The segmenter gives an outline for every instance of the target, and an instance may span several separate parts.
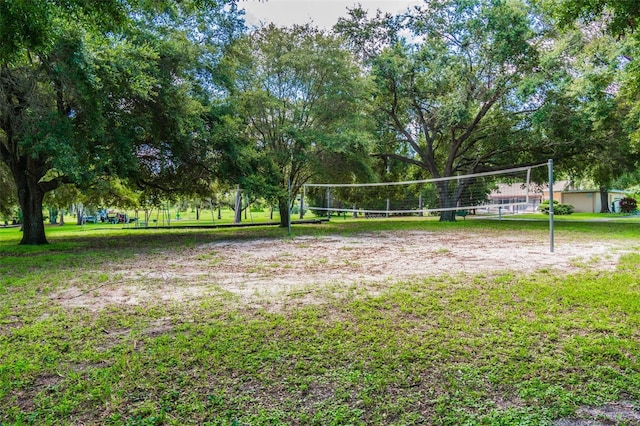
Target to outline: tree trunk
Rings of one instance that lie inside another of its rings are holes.
[[[601,206],[600,213],[609,213],[611,212],[609,208],[608,201],[608,192],[607,188],[603,187],[599,187],[600,195]]]
[[[39,245],[48,243],[46,238],[42,210],[43,204],[43,200],[45,193],[39,188],[38,183],[24,176],[15,179],[19,198],[19,202],[23,215],[23,225],[22,223],[23,235],[20,245]]]
[[[442,222],[456,222],[455,211],[451,210],[447,210],[449,211],[443,211],[440,213],[440,217],[439,221]]]
[[[288,198],[284,197],[282,197],[278,199],[278,204],[280,215],[280,227],[288,227],[289,223],[289,212],[290,214]]]
[[[83,225],[83,211],[84,207],[82,204],[78,203],[79,204],[75,204],[75,208],[76,224],[79,225]]]
[[[237,224],[241,223],[242,219],[242,193],[239,185],[237,189],[235,201],[234,218],[234,223]]]
[[[58,210],[53,208],[49,208],[49,222],[52,226],[53,225],[57,224],[57,220]]]
[[[446,181],[442,182],[437,182],[437,189],[439,201],[440,208],[445,209],[450,209],[455,207],[456,203],[454,199],[453,195],[449,189],[449,183]],[[439,222],[456,222],[455,210],[441,210]]]

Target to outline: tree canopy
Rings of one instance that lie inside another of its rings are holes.
[[[0,0],[0,196],[0,212],[8,216],[17,201],[24,217],[23,245],[46,243],[42,213],[44,195],[69,183],[85,194],[100,187],[107,193],[117,187],[148,201],[185,195],[210,197],[212,188],[240,185],[253,196],[278,205],[283,226],[289,219],[288,187],[294,195],[309,180],[349,183],[376,180],[452,176],[536,164],[554,158],[560,170],[573,179],[589,179],[604,191],[621,176],[635,176],[640,150],[640,39],[637,32],[640,5],[622,0],[593,1],[457,0],[427,1],[396,16],[379,12],[372,18],[357,6],[329,32],[306,26],[245,29],[236,2],[229,0],[106,0],[94,3],[77,0],[46,0],[34,2]],[[437,190],[443,220],[455,220],[454,210],[465,188],[452,189],[443,184]],[[67,187],[49,198],[60,204]]]
[[[640,120],[640,99],[637,94],[640,87],[640,71],[638,59],[638,36],[636,30],[640,13],[640,7],[637,3],[617,0],[596,2],[579,0],[574,2],[543,2],[558,27],[557,43],[565,48],[562,67],[566,68],[571,76],[563,94],[565,105],[572,105],[571,109],[564,112],[565,120],[569,117],[578,126],[567,126],[560,131],[565,142],[574,151],[563,167],[573,179],[588,178],[600,189],[604,200],[607,191],[616,179],[636,169],[640,157],[638,124]],[[561,123],[552,121],[546,123],[550,129],[564,127]],[[602,202],[603,208],[607,209],[608,203]]]
[[[388,136],[379,147],[377,155],[415,165],[425,170],[433,179],[497,169],[520,160],[513,153],[529,149],[522,127],[530,110],[535,107],[536,97],[544,96],[538,88],[525,87],[534,81],[530,76],[538,72],[539,62],[535,32],[525,3],[479,1],[449,1],[429,3],[415,10],[406,17],[405,31],[410,31],[409,41],[401,40],[392,44],[370,59],[371,73],[375,88],[374,101],[382,132]],[[444,183],[438,188],[441,207],[448,208],[455,205],[464,188],[451,194]],[[349,26],[342,22],[340,27],[346,29],[345,35],[357,46],[362,38],[361,28],[369,32],[370,26]],[[453,211],[443,213],[442,220],[454,220]],[[379,25],[385,25],[386,20],[379,20]]]
[[[365,87],[361,73],[351,54],[341,46],[340,40],[307,26],[284,29],[268,26],[236,42],[229,51],[222,65],[232,73],[230,91],[232,101],[242,122],[240,131],[251,147],[254,157],[252,172],[243,178],[248,190],[257,191],[277,202],[280,210],[281,225],[287,225],[289,205],[287,191],[289,184],[294,195],[313,176],[330,175],[332,170],[351,170],[353,174],[340,179],[352,179],[359,173],[366,173],[367,164],[366,108],[363,102]],[[350,165],[342,168],[330,166],[338,160]]]
[[[0,156],[8,166],[17,187],[19,203],[24,216],[23,244],[38,244],[46,242],[42,218],[42,201],[45,194],[65,183],[86,184],[100,176],[113,175],[131,179],[135,184],[171,190],[182,181],[182,188],[195,186],[207,169],[200,163],[203,145],[209,140],[204,116],[208,109],[203,103],[211,92],[201,77],[223,44],[228,42],[238,27],[235,7],[226,7],[224,2],[191,1],[131,2],[118,1],[84,2],[50,0],[41,2],[0,2],[0,21],[8,25],[2,27],[3,47],[0,51]]]

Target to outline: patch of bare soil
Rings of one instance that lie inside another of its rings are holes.
[[[73,283],[64,291],[53,296],[61,304],[98,310],[110,305],[135,305],[152,301],[184,302],[210,295],[234,294],[246,300],[269,296],[282,296],[328,285],[375,287],[386,283],[446,274],[489,274],[507,272],[523,273],[544,270],[567,273],[583,269],[609,270],[615,268],[622,249],[608,241],[557,242],[553,254],[549,250],[548,241],[524,235],[500,235],[451,231],[440,233],[422,231],[388,232],[345,236],[305,237],[243,241],[226,241],[170,252],[141,254],[134,258],[109,265],[106,270],[94,271],[109,275],[109,281],[99,284],[81,282]]]
[[[599,407],[583,407],[578,410],[576,418],[564,419],[558,420],[554,422],[554,426],[598,426],[621,425],[630,425],[628,426],[640,425],[640,409],[630,402],[620,401],[621,402],[612,403]]]

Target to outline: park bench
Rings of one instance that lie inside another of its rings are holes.
[[[466,216],[470,213],[469,212],[468,210],[458,210],[455,212],[455,216],[463,217],[464,220],[466,220]]]

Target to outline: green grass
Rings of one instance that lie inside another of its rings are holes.
[[[640,216],[636,214],[614,213],[574,213],[570,215],[554,215],[554,221],[609,221],[613,220],[640,223]],[[525,214],[517,214],[519,215],[504,214],[502,219],[534,219],[546,221],[549,221],[549,216],[541,213],[529,213]]]
[[[586,271],[560,276],[543,271],[526,274],[504,272],[495,276],[460,275],[433,277],[385,284],[376,295],[361,292],[355,283],[345,283],[310,289],[315,303],[276,303],[270,299],[248,305],[224,291],[187,303],[149,301],[138,306],[114,306],[95,311],[80,307],[62,307],[54,295],[72,285],[87,291],[109,282],[102,266],[137,255],[166,256],[212,242],[287,237],[286,230],[270,226],[252,229],[135,231],[115,228],[104,230],[71,226],[48,228],[49,246],[20,248],[17,229],[0,229],[0,424],[112,424],[141,425],[164,424],[256,425],[299,424],[335,425],[396,424],[544,424],[574,414],[578,407],[620,400],[640,402],[640,283],[637,275],[640,265],[640,229],[636,223],[615,222],[558,222],[557,240],[613,239],[635,250],[623,257],[615,271]],[[335,220],[328,224],[294,227],[295,236],[347,235],[362,232],[421,230],[444,232],[467,230],[487,237],[520,233],[546,238],[547,226],[544,222],[468,220],[451,224],[416,220],[362,221]],[[199,261],[217,262],[216,253]]]

